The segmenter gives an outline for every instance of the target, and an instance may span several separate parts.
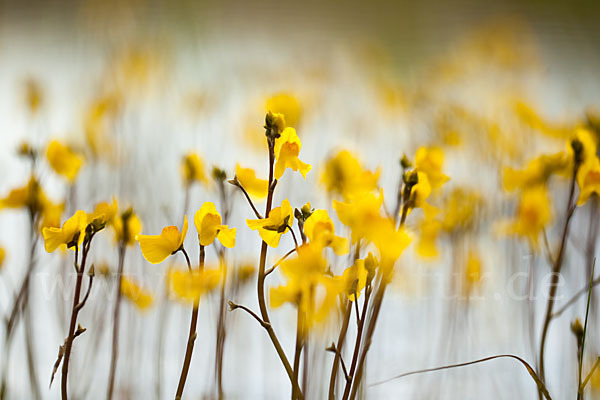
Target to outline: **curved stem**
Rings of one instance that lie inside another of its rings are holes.
[[[189,332],[184,360],[175,397],[176,400],[180,400],[182,396],[190,366],[195,340],[197,335],[196,328],[197,330],[198,310],[199,300],[195,299],[193,306]],[[203,270],[204,266],[204,261],[205,255],[204,246],[200,245],[199,262],[200,260],[199,270]],[[192,270],[191,264],[188,255],[182,246],[182,252],[184,253],[189,270]]]
[[[257,283],[257,293],[258,301],[261,317],[265,324],[265,328],[278,355],[284,367],[292,385],[296,387],[299,399],[304,399],[297,380],[294,380],[293,374],[293,370],[285,353],[275,333],[271,324],[266,304],[264,282],[265,284],[265,269],[267,253],[267,243],[262,241]],[[272,206],[274,189],[276,184],[274,177],[274,161],[275,161],[273,140],[269,139],[269,187],[266,206],[265,217],[267,219]]]
[[[515,355],[509,354],[502,354],[500,355],[496,355],[472,361],[444,366],[407,372],[372,384],[369,386],[374,386],[383,384],[393,380],[412,375],[449,369],[472,365],[485,362],[496,359],[503,358],[509,358],[517,360],[525,367],[527,371],[534,380],[536,384],[547,400],[552,400],[545,386],[542,381],[537,375],[532,367],[523,359]]]

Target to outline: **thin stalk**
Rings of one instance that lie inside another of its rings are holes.
[[[298,398],[303,399],[302,393],[297,380],[294,379],[293,370],[285,353],[277,337],[271,324],[266,304],[265,293],[265,269],[268,243],[262,241],[257,283],[257,295],[260,312],[262,319],[265,324],[264,326],[269,336],[292,384],[298,392]],[[272,206],[274,189],[277,181],[274,178],[274,163],[275,159],[274,152],[274,142],[270,138],[269,143],[269,187],[266,205],[265,218],[268,218]]]
[[[362,315],[359,319],[360,321],[358,325],[357,333],[354,348],[350,369],[349,374],[349,378],[346,383],[342,399],[347,399],[350,394],[352,383],[354,379],[354,375],[358,364],[361,347],[362,340],[363,336],[363,332],[366,320],[367,312],[368,307],[371,293],[371,286],[369,285],[365,290],[365,294],[363,302]]]
[[[578,386],[577,399],[579,400],[583,399],[582,379],[583,359],[584,355],[585,343],[587,331],[588,319],[589,313],[592,294],[593,282],[591,278],[590,280],[589,291],[588,296],[586,310],[583,335],[581,344],[581,348],[579,356],[579,363]],[[592,266],[591,277],[593,277],[595,266],[595,258]]]
[[[3,368],[2,379],[0,385],[0,400],[4,400],[8,389],[7,380],[10,361],[10,349],[14,330],[17,324],[20,313],[25,313],[28,308],[29,292],[31,278],[35,265],[35,254],[37,242],[37,236],[35,232],[35,214],[29,210],[30,243],[29,260],[25,276],[16,296],[7,320],[6,321],[4,347]],[[35,370],[35,363],[31,363],[33,360],[32,356],[33,352],[32,348],[26,342],[28,360],[32,390],[37,399],[40,399]]]
[[[338,371],[341,358],[341,350],[343,347],[349,324],[350,319],[352,312],[352,308],[348,299],[344,300],[343,312],[344,316],[341,329],[339,334],[338,339],[336,346],[336,351],[330,377],[328,396],[328,400],[335,400],[335,391],[337,376]]]
[[[300,358],[302,350],[303,342],[303,321],[301,309],[297,309],[297,326],[296,337],[294,358],[293,371],[294,380],[298,381],[299,372],[300,364]],[[296,400],[298,395],[297,391],[297,387],[293,384],[291,399]]]
[[[543,382],[537,375],[532,367],[523,359],[517,356],[510,354],[501,354],[467,362],[420,370],[413,371],[405,373],[374,383],[368,386],[377,386],[394,380],[413,375],[431,372],[468,366],[493,360],[501,358],[510,358],[519,361],[525,368],[547,400],[552,400]]]
[[[111,400],[113,396],[117,363],[118,355],[118,341],[120,317],[120,305],[122,297],[121,286],[124,266],[124,262],[126,246],[124,242],[122,242],[119,247],[118,262],[118,267],[116,279],[117,279],[116,297],[113,315],[113,320],[112,343],[111,358],[108,389],[107,396],[107,400]]]
[[[183,364],[175,397],[176,400],[180,400],[181,399],[189,370],[195,341],[197,334],[196,330],[197,328],[198,312],[199,300],[195,299],[193,306],[192,313],[185,355]],[[204,261],[205,255],[204,246],[200,245],[199,266],[199,270],[203,270],[204,266]],[[190,261],[186,251],[182,246],[182,251],[185,257],[190,271],[192,270]]]
[[[597,368],[600,364],[600,357],[598,357],[590,370],[583,381],[580,386],[580,390],[583,391],[585,387],[593,375]]]
[[[349,398],[353,400],[355,398],[362,379],[366,357],[372,341],[374,331],[380,311],[387,285],[386,281],[382,280],[375,295],[372,312],[365,336],[365,341],[360,358],[358,362],[356,372],[352,380],[352,388]],[[346,400],[348,397],[344,397]]]
[[[77,325],[77,320],[78,314],[81,308],[80,305],[80,297],[84,271],[89,250],[89,238],[83,241],[83,248],[81,265],[77,268],[77,275],[71,315],[68,335],[65,344],[65,349],[63,358],[61,382],[61,396],[62,400],[67,400],[68,398],[67,388],[68,378],[68,371],[70,358],[75,332]]]
[[[550,285],[549,294],[546,310],[541,339],[539,354],[539,376],[545,383],[545,372],[544,353],[547,335],[550,324],[552,320],[552,315],[560,273],[563,263],[570,223],[576,207],[574,203],[575,186],[578,167],[578,163],[576,163],[573,169],[570,185],[569,195],[567,204],[566,215],[562,236],[559,249],[552,271],[552,280]],[[542,399],[542,394],[540,390],[538,398]]]

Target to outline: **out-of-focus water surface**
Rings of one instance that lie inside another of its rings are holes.
[[[562,150],[565,144],[536,137],[515,113],[515,104],[528,104],[551,123],[569,125],[600,107],[600,28],[600,2],[434,1],[418,2],[217,2],[113,1],[0,3],[0,194],[26,182],[30,167],[15,152],[23,139],[40,148],[55,137],[78,149],[86,149],[86,120],[94,103],[118,94],[124,99],[118,117],[111,121],[97,159],[88,158],[72,191],[43,164],[38,176],[50,197],[71,199],[63,218],[116,196],[121,203],[133,205],[143,222],[143,233],[158,233],[164,225],[180,225],[184,196],[179,167],[182,154],[196,149],[208,166],[217,165],[233,176],[237,162],[267,176],[267,155],[263,129],[266,99],[281,92],[293,96],[298,102],[296,130],[302,141],[301,158],[314,167],[305,180],[298,174],[289,174],[277,185],[276,204],[288,197],[295,208],[309,201],[313,207],[331,210],[331,198],[318,189],[323,162],[339,148],[357,153],[369,170],[381,166],[380,184],[386,196],[386,207],[392,210],[400,172],[398,158],[428,144],[445,146],[444,172],[451,178],[447,188],[466,186],[476,189],[488,204],[474,234],[442,244],[438,260],[425,262],[409,248],[398,262],[396,277],[387,295],[369,356],[363,394],[364,398],[434,399],[524,399],[536,396],[536,387],[523,367],[512,359],[405,378],[374,386],[370,384],[407,371],[505,353],[521,355],[535,366],[537,353],[531,351],[526,302],[518,296],[526,280],[516,274],[535,266],[534,335],[537,349],[546,304],[549,264],[543,252],[533,255],[527,243],[498,234],[497,220],[511,217],[514,203],[501,188],[502,166],[518,167],[537,154]],[[116,398],[171,398],[175,390],[188,330],[189,306],[164,299],[164,274],[170,264],[184,265],[180,254],[157,266],[145,262],[137,245],[127,250],[126,271],[154,293],[155,305],[144,313],[124,302]],[[73,254],[48,254],[39,246],[31,292],[36,364],[43,398],[60,398],[60,382],[48,385],[58,348],[66,335],[74,278],[65,272]],[[228,399],[289,397],[289,382],[265,332],[255,321],[238,311],[229,314],[223,388]],[[79,319],[88,332],[76,339],[70,373],[71,398],[101,399],[106,395],[114,282],[97,278],[88,304]],[[584,318],[585,296],[552,323],[546,355],[548,387],[557,400],[573,397],[577,380],[576,345],[568,324],[576,317]],[[4,316],[23,277],[27,256],[27,218],[24,211],[3,210],[0,216],[0,243],[8,252],[0,274],[0,309]],[[213,367],[217,298],[211,295],[201,301],[198,337],[186,390],[186,399],[214,397]],[[574,217],[558,305],[584,286],[585,243],[591,212],[582,208]],[[333,355],[323,350],[338,336],[335,323],[312,337],[309,346],[311,383],[306,398],[325,398]],[[245,226],[252,213],[239,192],[231,191],[235,204],[228,224],[237,227],[237,242],[231,261],[257,263],[260,238]],[[449,295],[453,264],[462,262],[474,243],[482,256],[483,280],[468,300]],[[16,329],[9,372],[9,399],[30,398],[22,325]],[[272,320],[286,350],[293,352],[296,315],[289,306],[272,310]],[[551,246],[559,242],[567,193],[564,181],[552,186],[555,223],[547,228]],[[98,238],[93,254],[94,262],[116,268],[117,254],[110,233]],[[187,213],[189,220],[204,201],[219,202],[215,185],[193,188]],[[28,112],[24,98],[26,81],[39,82],[44,102],[35,117]],[[258,309],[253,281],[238,292],[235,301]],[[588,334],[590,358],[600,351],[600,338],[593,318]],[[269,256],[271,264],[294,245],[288,234]],[[157,342],[161,325],[166,326],[164,354],[159,372],[157,365]],[[186,242],[194,259],[198,258],[192,226]],[[334,217],[338,232],[349,233]],[[283,280],[275,273],[269,286]],[[207,258],[216,260],[216,253],[209,248]],[[407,222],[418,236],[417,222]],[[353,338],[357,327],[351,324],[349,334]]]

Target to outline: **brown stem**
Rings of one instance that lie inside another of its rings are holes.
[[[349,379],[346,383],[344,393],[342,398],[347,399],[350,393],[351,388],[353,380],[359,359],[359,355],[360,353],[364,327],[366,320],[367,310],[370,298],[371,292],[371,288],[369,285],[365,290],[365,294],[362,312],[362,316],[360,318],[360,322],[358,326],[357,334],[349,374]]]
[[[198,311],[199,299],[195,299],[193,306],[186,351],[175,398],[177,400],[181,399],[189,370],[195,341],[197,335],[196,328],[197,330]],[[203,271],[205,255],[204,246],[200,245],[199,262],[200,262],[199,269]],[[185,256],[190,272],[192,268],[187,254],[182,246],[182,251]]]
[[[122,242],[119,248],[117,277],[116,275],[117,282],[115,306],[114,305],[113,318],[112,345],[111,358],[108,389],[107,396],[107,400],[111,400],[113,396],[116,371],[118,355],[118,340],[120,316],[120,305],[122,297],[121,287],[124,265],[125,250],[126,248],[125,243]]]
[[[335,400],[335,390],[337,375],[341,358],[341,350],[343,346],[348,328],[350,319],[352,312],[352,308],[348,299],[347,298],[344,302],[343,312],[344,316],[336,347],[336,351],[330,376],[328,400]]]
[[[300,356],[302,351],[303,341],[303,323],[302,312],[298,307],[297,316],[297,328],[296,337],[294,358],[293,373],[294,377],[294,381],[298,381],[299,372],[300,364]],[[292,387],[292,393],[291,400],[297,400],[297,389],[294,384]]]
[[[353,400],[356,396],[357,392],[360,385],[364,369],[367,354],[372,342],[373,335],[379,314],[387,285],[386,281],[382,279],[374,299],[372,313],[365,336],[365,341],[360,358],[358,362],[356,372],[352,380],[352,388],[349,399]],[[363,314],[363,320],[366,318]],[[347,400],[347,397],[343,398]]]
[[[79,307],[81,290],[83,278],[87,257],[89,250],[89,244],[91,239],[84,240],[83,246],[81,266],[77,267],[77,275],[74,295],[68,335],[65,344],[65,349],[63,358],[61,382],[61,396],[62,400],[67,400],[68,398],[67,388],[68,378],[68,372],[69,364],[73,341],[77,324],[77,318],[81,307]]]
[[[266,304],[264,282],[265,284],[265,269],[267,253],[267,243],[262,241],[257,283],[257,293],[260,312],[266,330],[284,367],[292,385],[295,386],[298,392],[298,396],[301,400],[303,396],[297,380],[294,379],[293,370],[285,353],[275,333],[271,324]],[[272,206],[274,189],[276,184],[276,180],[274,180],[274,163],[275,159],[274,152],[274,141],[269,138],[269,187],[266,206],[265,217],[267,219]]]
[[[578,163],[576,163],[573,170],[573,174],[571,178],[569,194],[567,205],[565,221],[559,249],[552,271],[552,278],[549,290],[549,296],[545,316],[542,333],[539,354],[540,361],[539,366],[539,378],[545,383],[545,374],[544,353],[547,335],[550,324],[552,320],[552,315],[559,279],[564,257],[570,223],[575,210],[574,199],[576,177],[578,169]],[[542,399],[542,394],[539,390],[539,398]]]

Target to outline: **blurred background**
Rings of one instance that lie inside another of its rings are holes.
[[[113,1],[0,1],[0,195],[27,182],[30,165],[16,154],[23,140],[41,150],[51,138],[63,141],[86,156],[75,185],[69,187],[46,166],[40,164],[39,179],[51,199],[68,199],[63,220],[79,208],[90,211],[95,203],[117,197],[120,204],[133,206],[143,222],[143,233],[154,234],[167,225],[180,225],[183,211],[190,219],[204,201],[220,201],[214,184],[193,187],[187,211],[179,168],[183,154],[197,150],[209,168],[218,166],[234,177],[236,164],[254,168],[264,178],[268,168],[263,128],[265,111],[285,103],[285,115],[302,140],[301,159],[314,167],[305,180],[292,173],[279,183],[276,204],[288,197],[294,208],[310,201],[313,207],[331,210],[331,198],[318,187],[325,160],[342,148],[355,152],[370,171],[381,167],[380,185],[386,195],[386,206],[392,210],[400,174],[399,158],[427,144],[445,148],[444,172],[451,177],[448,190],[465,186],[477,192],[486,204],[468,235],[443,241],[436,259],[423,261],[411,248],[401,258],[393,287],[385,301],[368,362],[363,398],[434,399],[522,399],[536,397],[536,387],[522,366],[509,360],[395,380],[376,386],[369,385],[403,372],[503,353],[518,354],[535,365],[531,337],[538,341],[545,303],[547,259],[524,243],[497,234],[496,221],[511,216],[515,200],[502,191],[501,172],[504,166],[520,167],[539,152],[563,150],[565,143],[535,133],[541,130],[567,130],[600,108],[600,2],[594,1],[335,1],[323,2]],[[171,398],[177,384],[188,326],[189,307],[166,298],[164,276],[170,264],[184,265],[179,255],[158,266],[146,263],[137,245],[127,251],[126,271],[154,295],[153,307],[144,311],[124,303],[116,399]],[[59,345],[66,335],[73,280],[67,271],[72,254],[48,254],[39,246],[30,297],[38,383],[44,399],[60,398],[60,384],[48,385]],[[229,313],[223,384],[226,399],[289,397],[289,383],[264,330],[245,314]],[[71,368],[72,399],[103,399],[109,370],[113,280],[99,278],[79,321],[89,330],[76,340]],[[576,356],[569,322],[585,313],[585,295],[553,323],[546,354],[548,387],[557,399],[572,398],[577,378]],[[4,210],[0,215],[0,243],[7,251],[0,275],[0,310],[6,315],[26,270],[28,225],[25,211]],[[213,365],[218,298],[211,295],[201,302],[199,332],[185,398],[216,398]],[[585,285],[583,241],[593,214],[583,209],[575,218],[559,305]],[[311,383],[306,398],[325,398],[332,355],[324,351],[339,330],[335,323],[310,339]],[[244,225],[251,213],[240,194],[232,190],[233,208],[228,224],[238,228],[237,244],[231,262],[256,264],[261,240]],[[31,398],[23,326],[16,329],[8,371],[9,399]],[[452,286],[456,263],[465,263],[474,244],[481,255],[481,276],[473,293],[459,296]],[[296,314],[284,306],[271,313],[285,349],[293,350]],[[115,271],[118,254],[108,233],[94,247],[94,263]],[[558,242],[566,196],[565,181],[553,186],[556,224],[548,229],[550,243]],[[235,291],[235,301],[258,309],[253,280]],[[538,294],[530,304],[522,294],[528,276],[514,275],[534,267],[541,272],[532,279]],[[283,237],[281,247],[269,253],[271,264],[294,245],[290,237]],[[590,326],[590,352],[600,351],[597,323]],[[193,233],[186,241],[196,257]],[[409,220],[409,227],[421,235],[420,226]],[[339,232],[348,233],[334,216]]]

